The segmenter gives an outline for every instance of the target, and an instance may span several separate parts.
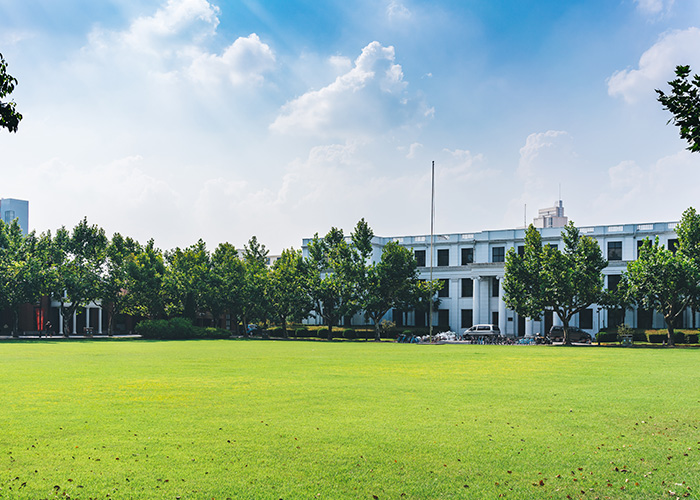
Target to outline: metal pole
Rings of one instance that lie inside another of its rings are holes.
[[[433,327],[432,323],[434,302],[433,299],[434,292],[433,291],[433,257],[434,227],[434,196],[435,192],[434,183],[434,161],[432,161],[431,178],[431,212],[430,229],[431,227],[430,242],[430,309],[428,321],[429,323],[429,341],[432,342],[433,336]]]

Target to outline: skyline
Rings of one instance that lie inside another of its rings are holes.
[[[0,50],[18,84],[12,96],[24,117],[16,134],[0,133],[1,196],[30,200],[30,228],[42,231],[74,226],[81,219],[144,242],[151,237],[164,249],[189,246],[202,237],[210,249],[227,240],[240,249],[254,234],[274,255],[336,225],[348,233],[362,217],[380,237],[430,233],[430,162],[436,165],[436,234],[522,227],[526,205],[528,222],[562,195],[567,216],[579,226],[680,220],[683,210],[696,204],[695,186],[700,182],[700,155],[691,155],[656,98],[655,88],[666,89],[677,64],[688,64],[700,74],[700,5],[692,0],[550,1],[434,1],[285,2],[180,0],[118,0],[96,3],[79,0],[61,2],[0,0]]]

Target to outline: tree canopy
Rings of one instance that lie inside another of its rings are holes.
[[[670,111],[673,115],[669,122],[679,127],[680,137],[688,142],[688,150],[695,152],[700,152],[700,75],[691,76],[690,66],[678,65],[675,72],[677,78],[668,82],[671,87],[671,91],[668,95],[661,90],[656,89],[658,101],[662,104],[664,109]]]
[[[2,54],[0,52],[0,128],[5,128],[12,132],[16,132],[23,116],[16,111],[16,105],[14,101],[3,102],[3,99],[11,94],[14,90],[17,83],[17,79],[7,73],[7,64]]]

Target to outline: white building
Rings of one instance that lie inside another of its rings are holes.
[[[538,321],[519,316],[505,305],[501,284],[504,274],[505,256],[510,247],[521,253],[524,249],[525,228],[435,235],[433,243],[433,279],[443,281],[443,289],[439,292],[440,304],[433,318],[433,325],[449,325],[452,331],[460,332],[474,324],[489,323],[499,325],[501,331],[510,336],[522,336],[528,333],[546,333],[552,325],[562,324],[558,316],[548,312]],[[658,237],[661,243],[674,251],[677,245],[676,222],[658,222],[652,223],[578,227],[581,234],[594,238],[610,264],[603,270],[605,287],[616,287],[628,262],[637,258],[639,250],[645,239]],[[593,334],[608,325],[626,324],[631,327],[660,328],[665,327],[662,315],[639,309],[626,312],[623,319],[620,312],[603,310],[595,304],[574,317],[571,323]],[[374,259],[378,260],[383,246],[390,241],[396,241],[414,252],[423,279],[430,279],[430,234],[417,236],[375,237]],[[563,249],[562,230],[567,220],[563,212],[563,204],[559,200],[554,208],[541,210],[538,218],[543,245],[553,245]],[[427,326],[426,313],[391,311],[388,318],[398,325]],[[687,311],[683,318],[683,326],[692,324],[691,311]],[[351,320],[353,324],[362,324],[364,320],[357,316]],[[305,239],[302,246],[305,256],[309,240]]]

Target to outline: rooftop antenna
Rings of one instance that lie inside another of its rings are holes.
[[[429,340],[432,344],[433,334],[433,327],[432,322],[434,302],[433,301],[433,254],[434,232],[434,214],[435,208],[434,197],[435,193],[434,180],[434,176],[435,170],[434,161],[432,161],[431,176],[431,203],[430,238],[430,309],[428,321],[429,323]]]

